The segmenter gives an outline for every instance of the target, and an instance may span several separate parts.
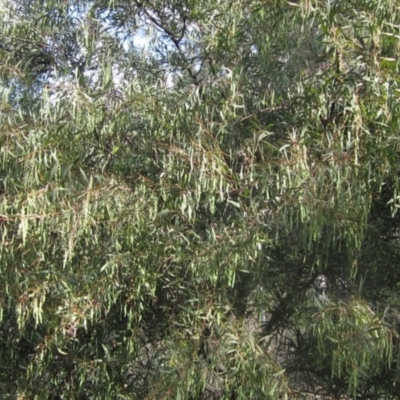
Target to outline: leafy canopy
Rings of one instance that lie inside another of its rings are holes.
[[[399,66],[400,10],[395,0],[303,1],[220,0],[64,1],[4,0],[0,6],[0,196],[0,339],[0,393],[2,398],[149,399],[260,399],[301,398],[315,394],[339,397],[389,399],[398,397],[400,277],[399,262]]]

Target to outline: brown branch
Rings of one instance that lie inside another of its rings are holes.
[[[150,21],[160,30],[167,35],[169,39],[173,42],[180,55],[185,59],[184,55],[180,46],[182,40],[186,32],[186,25],[187,19],[185,15],[183,18],[183,26],[179,38],[176,38],[173,32],[166,27],[146,10],[141,2],[135,1],[139,9],[143,10],[143,12]],[[193,73],[190,67],[186,68],[186,69],[190,76],[196,86],[200,84],[199,80],[197,79],[197,75],[193,74]]]

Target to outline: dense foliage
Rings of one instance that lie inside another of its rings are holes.
[[[316,394],[330,398],[397,399],[400,392],[399,342],[400,324],[400,215],[400,83],[399,78],[400,8],[396,0],[57,0],[3,0],[0,4],[0,197],[0,397],[6,399],[246,399],[313,398]]]

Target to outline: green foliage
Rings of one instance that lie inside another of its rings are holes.
[[[349,381],[349,390],[355,397],[361,379],[378,374],[386,368],[390,368],[393,361],[393,336],[397,337],[393,330],[379,318],[375,314],[364,301],[353,300],[347,303],[333,304],[323,308],[316,316],[315,334],[318,339],[319,352],[325,357],[321,359],[321,367],[328,357],[332,359],[332,374],[340,377],[345,375]]]
[[[0,236],[0,398],[75,399],[254,399],[305,398],[314,394],[338,397],[389,399],[398,397],[400,312],[399,233],[400,92],[398,79],[399,65],[400,11],[395,0],[314,1],[229,1],[225,0],[181,1],[30,1],[6,0],[0,6]],[[138,36],[149,41],[145,49],[137,45]],[[327,288],[317,287],[321,275],[327,280]]]

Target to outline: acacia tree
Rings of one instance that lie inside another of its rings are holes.
[[[302,398],[316,394],[337,397],[389,399],[398,397],[399,269],[398,231],[399,183],[399,114],[398,63],[400,12],[394,0],[311,1],[301,2],[244,0],[164,1],[32,1],[4,0],[0,13],[1,167],[0,393],[3,398],[73,399],[118,398],[253,399]],[[149,44],[143,50],[136,45],[138,36],[144,36]]]

